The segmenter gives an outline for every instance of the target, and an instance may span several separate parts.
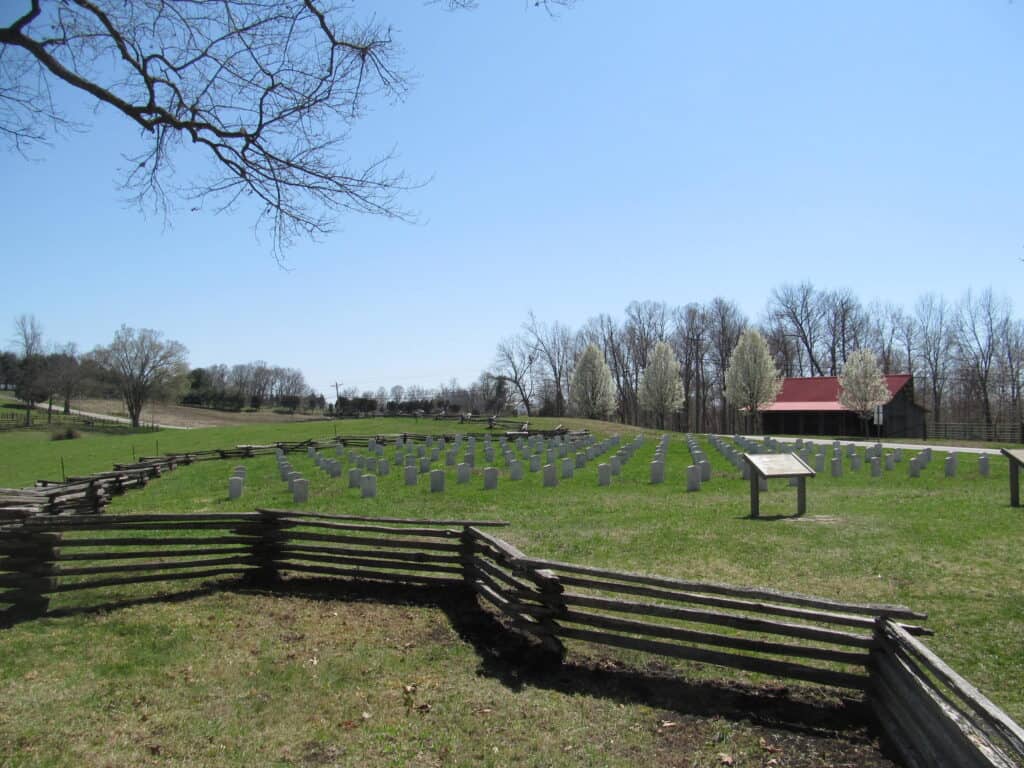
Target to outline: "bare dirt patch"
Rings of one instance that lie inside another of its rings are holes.
[[[324,420],[325,417],[313,414],[294,413],[296,414],[276,413],[271,410],[262,410],[254,412],[232,412],[178,405],[157,403],[145,406],[142,413],[141,421],[146,424],[154,423],[177,427],[199,428],[204,427],[234,426],[261,423],[287,423]],[[119,417],[127,419],[127,413],[122,402],[118,400],[96,399],[73,400],[72,407],[82,411]]]

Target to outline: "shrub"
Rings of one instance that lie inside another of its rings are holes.
[[[51,434],[51,440],[57,441],[60,440],[69,440],[81,438],[81,433],[71,427],[67,427],[56,431]]]

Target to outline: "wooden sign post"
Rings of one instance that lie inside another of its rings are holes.
[[[1024,465],[1024,449],[1001,449],[1001,453],[1008,458],[1009,464],[1010,504],[1014,507],[1020,507],[1020,490],[1019,475],[1021,466]]]
[[[759,506],[760,478],[797,478],[797,515],[803,515],[806,511],[806,478],[815,476],[815,471],[799,457],[792,454],[752,454],[746,453],[742,455],[749,465],[751,517],[755,518],[759,517]]]

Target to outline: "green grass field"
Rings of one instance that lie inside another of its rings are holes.
[[[459,641],[442,612],[419,607],[219,593],[180,603],[160,603],[22,624],[0,633],[0,744],[17,765],[147,763],[325,765],[620,765],[651,764],[719,765],[724,753],[741,765],[841,765],[858,746],[857,737],[842,746],[846,756],[827,755],[829,742],[771,747],[778,735],[732,719],[679,716],[679,706],[621,700],[613,695],[570,695],[555,686],[510,686],[478,671],[482,662],[471,646]],[[512,524],[498,534],[532,556],[683,578],[772,587],[850,601],[900,603],[929,614],[930,647],[1018,721],[1024,718],[1024,602],[1019,554],[1024,548],[1024,513],[1008,505],[1006,461],[996,457],[990,478],[979,478],[976,457],[961,456],[959,477],[944,479],[941,453],[917,480],[907,477],[906,461],[876,480],[867,471],[809,480],[807,516],[794,520],[795,490],[776,480],[761,497],[761,520],[750,520],[746,482],[705,440],[715,476],[699,493],[685,493],[685,468],[691,461],[683,436],[672,435],[664,485],[648,484],[648,465],[655,443],[650,439],[607,489],[598,487],[596,461],[556,488],[543,488],[539,472],[512,483],[503,468],[498,491],[483,491],[481,446],[472,483],[458,486],[450,467],[445,494],[430,494],[425,477],[416,488],[404,487],[399,471],[378,479],[378,499],[365,500],[341,478],[331,480],[306,457],[292,454],[292,464],[311,480],[308,510],[376,516],[502,519]],[[457,431],[457,423],[385,419],[86,437],[53,443],[44,432],[0,434],[0,487],[28,486],[37,478],[60,479],[62,457],[68,476],[102,470],[139,455],[344,434]],[[109,513],[250,510],[258,506],[295,508],[270,456],[234,462],[215,461],[184,467],[114,500]],[[687,679],[765,685],[764,678],[707,667],[626,656],[627,664],[667,669]],[[236,462],[249,468],[244,498],[227,501],[227,478]],[[634,430],[593,423],[593,430],[628,435]],[[876,765],[865,754],[848,764]],[[57,607],[85,597],[60,597]],[[412,703],[403,685],[416,685]]]

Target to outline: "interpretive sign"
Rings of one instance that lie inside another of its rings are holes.
[[[780,454],[752,454],[746,453],[742,455],[750,467],[751,517],[759,517],[759,504],[760,478],[768,479],[777,478],[797,478],[797,515],[806,513],[806,477],[815,477],[815,471],[798,456],[786,453]]]

